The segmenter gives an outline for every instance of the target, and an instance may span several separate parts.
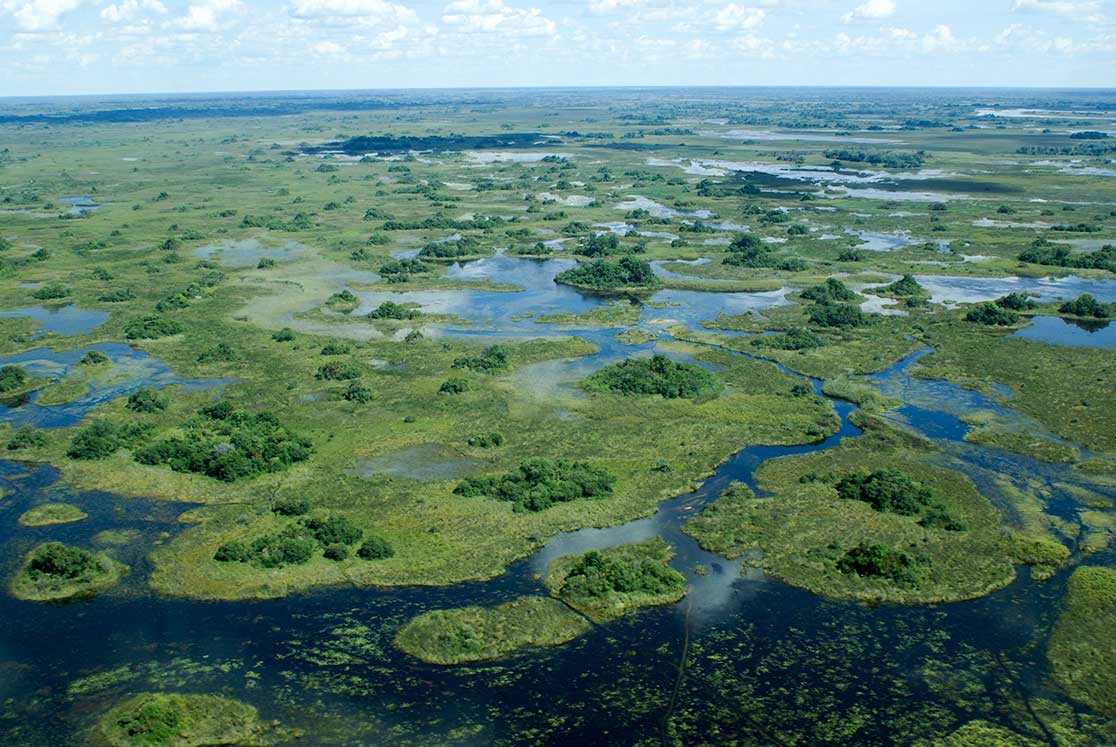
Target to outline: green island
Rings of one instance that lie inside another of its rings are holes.
[[[46,503],[29,509],[19,516],[19,524],[26,527],[38,527],[77,522],[88,518],[88,514],[75,505],[66,503]]]
[[[11,580],[9,588],[13,596],[26,601],[49,602],[92,597],[115,586],[128,568],[102,552],[95,554],[83,549],[65,545],[59,542],[45,542],[27,554],[23,565]]]
[[[552,595],[594,622],[600,623],[629,614],[643,607],[671,604],[683,598],[686,592],[684,577],[667,564],[673,555],[673,549],[659,537],[644,542],[589,551],[581,555],[565,556],[552,561],[548,568],[544,582]]]
[[[260,722],[256,708],[225,697],[209,695],[170,693],[143,693],[132,697],[113,707],[99,719],[96,730],[100,742],[108,747],[205,747],[211,745],[239,745],[243,747],[263,747],[275,743],[268,737],[274,726]]]
[[[756,474],[763,498],[741,485],[729,489],[683,526],[703,547],[731,559],[742,557],[785,582],[828,596],[878,602],[917,604],[976,598],[1008,584],[1015,578],[1014,563],[1024,563],[1052,572],[1068,558],[1069,551],[1052,538],[1022,533],[1004,526],[1001,517],[963,474],[935,465],[932,444],[877,422],[870,431],[826,451],[768,462]]]
[[[494,607],[466,607],[426,612],[408,621],[399,631],[394,640],[396,646],[405,653],[432,664],[449,665],[500,658],[524,648],[562,645],[587,632],[591,627],[589,622],[560,601],[539,596],[519,598]]]

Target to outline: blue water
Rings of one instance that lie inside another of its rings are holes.
[[[51,333],[67,336],[87,334],[108,320],[110,315],[105,311],[81,309],[73,304],[61,307],[32,306],[0,311],[0,318],[29,318],[34,320],[42,333]]]
[[[0,357],[0,365],[18,365],[32,375],[56,380],[64,378],[79,365],[82,357],[90,350],[102,352],[112,360],[113,368],[107,375],[89,380],[89,389],[85,395],[68,403],[46,406],[36,404],[37,391],[18,401],[0,404],[0,422],[10,423],[14,427],[30,425],[42,428],[70,427],[77,424],[95,408],[116,398],[128,395],[144,386],[160,388],[176,384],[183,392],[210,389],[218,391],[233,380],[225,379],[193,379],[180,377],[172,373],[169,367],[158,358],[120,343],[101,343],[69,350],[57,351],[40,348],[9,356]]]
[[[1011,337],[1063,346],[1080,347],[1116,348],[1116,326],[1110,322],[1099,320],[1095,322],[1047,316],[1035,316],[1030,325],[1013,333]]]

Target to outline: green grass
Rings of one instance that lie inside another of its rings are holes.
[[[76,505],[64,503],[45,503],[25,511],[19,518],[20,525],[27,527],[37,527],[76,522],[89,518],[87,514]]]
[[[406,653],[431,664],[448,665],[501,658],[523,648],[561,645],[588,631],[591,625],[581,616],[559,601],[543,597],[522,597],[495,607],[480,607],[474,606],[426,612],[410,620],[400,629],[395,638],[395,645]]]
[[[228,698],[211,695],[168,693],[146,693],[136,695],[113,707],[99,719],[96,729],[99,737],[111,747],[204,747],[210,745],[239,745],[243,747],[271,744],[267,733],[271,728],[260,722],[256,708]]]
[[[44,545],[40,545],[27,554],[23,565],[12,578],[9,585],[9,590],[12,595],[25,601],[52,602],[91,597],[110,589],[117,584],[129,568],[104,553],[95,554],[97,569],[73,579],[66,579],[31,573],[30,566],[31,559]]]
[[[1060,614],[1047,647],[1047,655],[1055,680],[1071,698],[1109,715],[1116,714],[1116,653],[1111,644],[1111,631],[1116,622],[1116,570],[1097,567],[1083,567],[1076,570],[1070,578]]]

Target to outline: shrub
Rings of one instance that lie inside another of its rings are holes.
[[[67,451],[67,457],[78,460],[98,460],[106,458],[122,448],[134,448],[147,438],[152,426],[136,423],[115,424],[107,421],[96,421],[74,436]]]
[[[820,348],[826,344],[824,339],[808,329],[795,327],[790,329],[784,334],[761,335],[752,339],[750,344],[754,347],[787,350],[803,350]]]
[[[295,340],[295,333],[291,328],[285,327],[278,331],[277,331],[272,334],[272,339],[277,342],[289,342]]]
[[[304,515],[309,512],[311,505],[309,499],[302,497],[293,497],[278,498],[272,503],[271,510],[278,515],[287,516],[299,516]]]
[[[555,277],[555,282],[603,290],[628,288],[653,289],[661,287],[661,281],[654,273],[648,262],[626,255],[614,263],[599,259],[586,263],[582,263],[575,267],[561,273]]]
[[[871,319],[858,306],[844,303],[818,303],[811,306],[807,313],[807,317],[810,323],[820,326],[829,327],[852,328],[866,326]]]
[[[492,448],[502,446],[505,442],[504,436],[498,432],[490,432],[492,433],[480,434],[470,437],[467,442],[469,446],[480,448]]]
[[[845,500],[857,500],[869,503],[876,511],[907,516],[916,515],[934,499],[932,491],[925,485],[915,481],[902,471],[894,468],[885,468],[867,474],[857,472],[846,475],[839,480],[836,487],[839,497]]]
[[[25,386],[29,377],[24,369],[14,365],[5,365],[0,368],[0,393],[10,392],[16,390]]]
[[[357,551],[357,555],[360,559],[367,560],[376,560],[389,558],[394,555],[394,550],[391,544],[385,539],[377,535],[368,536]]]
[[[465,479],[454,489],[454,493],[467,497],[487,496],[512,503],[515,511],[542,511],[556,504],[578,499],[599,498],[612,494],[615,477],[605,469],[582,462],[553,461],[541,458],[523,461],[517,469],[496,477]]]
[[[28,571],[33,580],[43,576],[59,579],[71,580],[83,578],[102,573],[103,569],[96,556],[86,550],[65,545],[59,542],[48,542],[37,549],[29,560]]]
[[[132,300],[134,296],[130,289],[125,288],[123,289],[118,289],[102,295],[98,299],[97,301],[113,303],[126,302]]]
[[[460,378],[451,378],[442,383],[439,389],[439,393],[444,394],[459,394],[467,391],[471,388],[468,380]]]
[[[832,303],[856,300],[857,294],[847,287],[841,280],[834,278],[829,278],[825,282],[802,291],[801,298],[812,301],[824,303]]]
[[[351,353],[351,347],[349,344],[341,342],[329,342],[322,347],[320,354],[324,356],[343,355]]]
[[[848,551],[837,562],[838,571],[848,574],[854,573],[859,576],[883,578],[903,586],[916,586],[920,580],[916,561],[906,554],[885,545],[861,543]]]
[[[506,349],[500,345],[494,345],[484,349],[479,356],[463,356],[454,359],[452,368],[463,368],[483,372],[491,372],[508,369],[508,358]]]
[[[908,296],[919,296],[926,295],[926,291],[911,274],[904,274],[902,278],[879,290],[891,295],[907,297]]]
[[[966,321],[993,326],[1010,326],[1018,323],[1020,318],[1016,312],[1009,309],[1005,309],[992,302],[981,302],[970,308],[964,317]]]
[[[355,364],[350,362],[332,361],[319,366],[315,374],[315,378],[319,380],[328,381],[339,381],[357,379],[361,374],[361,369]]]
[[[1037,303],[1026,294],[1019,292],[1013,292],[993,301],[998,307],[1014,311],[1022,311],[1031,310],[1037,307]]]
[[[44,285],[32,292],[32,296],[36,299],[43,300],[50,300],[63,298],[70,295],[70,289],[64,285],[56,283],[52,283]]]
[[[720,380],[712,373],[696,365],[676,362],[662,355],[655,355],[650,359],[632,358],[607,367],[591,375],[586,382],[591,386],[608,389],[628,395],[659,395],[665,398],[694,398],[717,395],[722,387]]]
[[[130,395],[127,400],[125,407],[130,410],[143,413],[152,413],[165,410],[169,403],[168,398],[152,388],[148,387],[143,387]]]
[[[95,350],[90,350],[84,354],[80,361],[80,364],[86,366],[90,366],[102,364],[110,361],[110,358],[102,352]]]
[[[337,544],[350,545],[359,542],[364,532],[345,516],[335,515],[324,518],[307,518],[302,520],[302,524],[319,544],[326,546]]]
[[[385,301],[367,315],[369,319],[409,320],[417,318],[421,316],[421,312],[391,301]]]
[[[178,334],[183,331],[183,326],[178,322],[155,315],[151,315],[131,320],[125,324],[124,331],[127,339],[154,339]]]
[[[374,394],[371,388],[359,381],[351,381],[341,395],[342,399],[359,404],[364,404],[370,402],[374,399]]]
[[[600,599],[616,594],[636,594],[659,595],[682,590],[685,582],[681,574],[662,562],[645,559],[631,560],[609,557],[596,550],[590,550],[581,557],[566,576],[561,589],[562,596]]]
[[[36,448],[40,448],[46,445],[47,440],[45,435],[37,430],[27,426],[23,426],[13,432],[6,444],[6,448],[13,451],[18,450]]]
[[[323,555],[326,559],[339,562],[345,560],[349,557],[350,551],[346,545],[340,544],[334,544],[326,547],[323,552]]]
[[[1076,299],[1062,304],[1059,308],[1059,313],[1081,317],[1091,317],[1101,319],[1108,318],[1110,314],[1110,310],[1108,306],[1100,303],[1090,294],[1084,293]]]
[[[197,358],[197,362],[201,363],[214,362],[231,362],[237,360],[238,356],[236,352],[225,343],[217,343],[217,344],[201,352]]]

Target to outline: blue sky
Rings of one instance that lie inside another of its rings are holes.
[[[0,0],[0,95],[291,89],[572,85],[888,85],[1116,86],[1116,0],[573,0],[288,0]]]

